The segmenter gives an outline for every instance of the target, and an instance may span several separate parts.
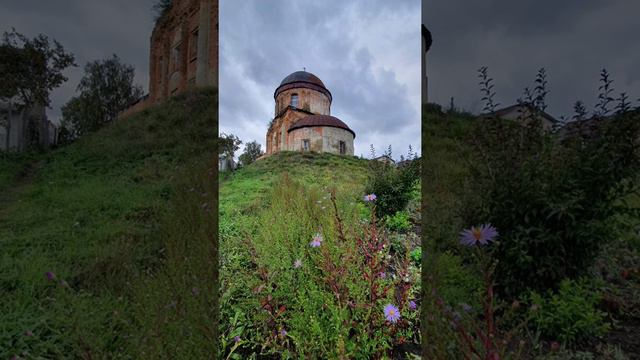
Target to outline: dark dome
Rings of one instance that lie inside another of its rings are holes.
[[[276,98],[279,93],[286,90],[294,88],[307,88],[322,92],[326,94],[329,98],[331,102],[332,98],[331,94],[322,81],[315,75],[311,73],[304,71],[297,71],[292,73],[284,78],[274,93],[274,98]]]
[[[304,71],[298,71],[291,74],[284,78],[280,84],[280,86],[291,83],[298,82],[303,82],[312,83],[326,88],[322,81],[318,77],[311,73]]]
[[[352,133],[355,139],[355,133],[344,122],[337,118],[332,116],[326,115],[310,115],[300,119],[289,127],[288,132],[290,132],[293,130],[306,127],[319,127],[323,126],[339,128],[346,130]]]

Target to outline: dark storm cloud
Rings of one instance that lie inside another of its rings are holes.
[[[583,100],[591,109],[596,102],[600,69],[606,68],[612,76],[616,93],[627,92],[634,101],[640,96],[640,41],[637,36],[640,32],[640,22],[636,20],[640,10],[640,2],[621,0],[601,1],[595,0],[545,1],[535,0],[516,1],[502,0],[474,1],[459,0],[423,0],[423,21],[432,33],[434,41],[428,57],[429,91],[430,100],[447,106],[451,97],[455,97],[455,103],[463,108],[478,113],[482,108],[477,82],[477,68],[486,65],[495,81],[498,101],[506,106],[514,103],[526,87],[531,87],[538,69],[543,67],[547,70],[549,84],[548,111],[556,117],[572,115],[572,105],[577,100]]]
[[[0,32],[9,31],[13,28],[29,37],[34,37],[41,33],[60,42],[66,50],[74,54],[78,67],[68,69],[65,73],[70,79],[51,94],[51,108],[47,112],[49,118],[57,122],[60,116],[60,107],[74,95],[78,83],[83,74],[83,67],[88,62],[109,57],[115,53],[126,63],[135,66],[136,72],[135,82],[148,89],[148,76],[149,42],[155,15],[152,9],[155,0],[132,1],[128,0],[99,0],[25,1],[7,0],[0,2]]]
[[[368,155],[369,144],[374,144],[379,154],[391,143],[397,158],[411,144],[417,149],[420,143],[420,103],[419,0],[409,0],[393,2],[383,1],[268,1],[239,1],[221,0],[220,5],[220,132],[235,133],[245,142],[256,140],[264,145],[268,122],[272,119],[274,110],[273,93],[284,77],[303,68],[321,78],[333,95],[331,114],[345,121],[356,133],[355,153]]]

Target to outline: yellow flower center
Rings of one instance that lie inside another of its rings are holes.
[[[482,234],[480,228],[475,228],[475,226],[472,230],[472,233],[476,241],[480,241]]]

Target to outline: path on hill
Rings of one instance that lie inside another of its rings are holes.
[[[15,200],[24,188],[32,183],[36,174],[44,165],[44,160],[37,160],[26,164],[22,170],[17,175],[13,181],[4,189],[0,193],[0,213],[1,215],[6,205]]]

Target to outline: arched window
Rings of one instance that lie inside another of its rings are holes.
[[[290,105],[297,108],[298,106],[298,94],[292,94],[291,97]]]

